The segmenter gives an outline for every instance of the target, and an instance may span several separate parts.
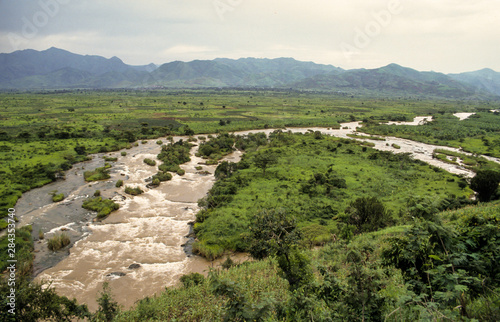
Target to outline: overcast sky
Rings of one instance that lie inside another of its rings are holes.
[[[394,63],[424,71],[430,70],[449,73],[477,70],[487,67],[500,72],[500,0],[238,0],[21,0],[0,0],[0,52],[5,53],[23,49],[44,50],[53,46],[80,54],[100,55],[109,58],[115,55],[128,64],[139,65],[151,63],[160,64],[176,60],[188,61],[198,59],[255,57],[262,58],[292,57],[299,60],[328,64],[344,68],[374,68]]]

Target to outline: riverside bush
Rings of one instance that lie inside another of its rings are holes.
[[[61,233],[52,237],[47,240],[48,249],[52,251],[57,251],[61,249],[70,244],[70,238],[65,233]]]

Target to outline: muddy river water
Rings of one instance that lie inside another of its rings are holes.
[[[59,294],[78,299],[78,303],[86,303],[92,311],[98,307],[95,300],[105,281],[109,283],[116,300],[125,307],[131,306],[139,299],[161,292],[164,288],[178,284],[180,276],[193,272],[206,273],[209,267],[218,264],[190,254],[183,245],[187,243],[190,230],[189,222],[193,221],[198,210],[197,201],[207,193],[215,181],[213,174],[216,166],[206,166],[203,159],[194,155],[198,147],[192,149],[191,161],[180,166],[187,172],[182,176],[174,175],[173,179],[153,189],[147,189],[145,180],[156,173],[156,168],[143,163],[144,158],[155,159],[162,148],[150,139],[146,144],[141,144],[126,151],[127,156],[121,156],[120,151],[106,154],[118,158],[118,162],[112,162],[111,179],[102,182],[86,183],[83,178],[83,172],[104,165],[103,154],[94,155],[92,160],[74,165],[66,174],[66,179],[26,192],[16,205],[16,212],[20,218],[20,226],[32,223],[34,239],[38,239],[38,231],[44,232],[45,240],[35,241],[35,274],[38,281],[51,281]],[[440,147],[387,136],[386,141],[366,140],[374,143],[376,149],[398,153],[411,153],[413,157],[457,174],[472,176],[471,172],[462,167],[441,162],[432,158],[432,152],[437,148],[459,151],[452,148]],[[81,208],[82,202],[96,191],[100,190],[103,197],[112,198],[120,204],[120,209],[101,222],[94,222],[95,214]],[[294,132],[319,131],[332,136],[348,138],[361,125],[357,122],[341,124],[341,129],[311,128],[294,128],[286,129]],[[62,231],[68,234],[72,241],[68,251],[50,252],[47,248],[46,239]],[[117,179],[123,179],[126,186],[140,186],[146,193],[133,197],[124,194],[123,188],[115,188]],[[50,192],[56,190],[68,197],[62,202],[52,204]],[[238,151],[224,158],[229,161],[238,162],[242,153]],[[240,135],[259,132],[272,133],[273,129],[235,132]],[[197,165],[211,174],[206,174],[196,170]],[[417,125],[425,118],[415,120],[412,124]],[[394,148],[392,144],[399,145],[399,149]],[[236,261],[245,259],[237,256]]]

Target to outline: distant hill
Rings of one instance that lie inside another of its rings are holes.
[[[309,62],[302,62],[289,58],[267,59],[245,58],[236,60],[219,58],[214,60],[197,60],[190,62],[182,62],[178,61],[162,65],[151,74],[155,84],[165,86],[174,86],[189,87],[193,86],[224,87],[280,87],[288,85],[289,83],[320,74],[337,71],[342,71],[342,69],[329,65],[322,65]]]
[[[488,91],[497,95],[500,95],[500,73],[489,69],[484,69],[472,72],[468,72],[459,74],[450,74],[449,76],[458,81],[469,84],[478,88]]]
[[[342,73],[326,74],[316,76],[303,80],[292,85],[292,87],[306,89],[338,91],[350,93],[380,94],[385,95],[417,95],[441,97],[458,98],[481,96],[491,96],[491,94],[470,84],[464,83],[456,80],[451,77],[441,73],[429,72],[420,72],[413,69],[403,67],[396,64],[391,64],[387,66],[375,69],[365,69],[349,70]]]
[[[334,66],[298,61],[292,58],[263,59],[251,58],[232,59],[220,58],[212,60],[197,60],[189,62],[176,61],[157,66],[153,64],[142,66],[127,65],[117,57],[105,58],[100,56],[80,55],[56,48],[51,48],[43,51],[27,50],[18,51],[8,54],[0,54],[0,89],[50,89],[73,88],[150,88],[154,87],[187,88],[227,87],[291,88],[301,90],[330,91],[358,94],[393,96],[411,95],[452,98],[500,98],[500,73],[487,69],[475,72],[448,75],[432,72],[423,72],[393,64],[375,69],[365,69],[345,70]]]
[[[87,87],[91,86],[95,83],[103,85],[105,87],[116,87],[122,78],[136,78],[142,73],[146,73],[141,76],[147,76],[148,72],[154,70],[153,65],[141,66],[131,66],[124,63],[117,57],[113,57],[109,59],[100,56],[80,55],[56,48],[51,48],[43,51],[27,50],[18,51],[8,54],[0,54],[0,88],[17,88],[21,89],[42,88],[54,88],[80,86]],[[116,79],[111,79],[107,77],[110,72],[116,75]],[[98,80],[100,79],[109,79],[109,83]],[[133,79],[134,85],[138,80]]]

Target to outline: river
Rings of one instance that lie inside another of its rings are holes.
[[[32,223],[35,240],[39,230],[45,233],[45,240],[35,241],[35,273],[37,281],[51,281],[59,294],[78,299],[78,303],[86,303],[92,311],[97,308],[96,299],[103,283],[108,281],[117,302],[125,307],[129,307],[139,299],[161,292],[164,288],[178,285],[180,276],[193,272],[206,273],[209,267],[217,264],[185,251],[183,245],[189,241],[190,225],[198,209],[197,200],[204,197],[215,181],[214,175],[215,165],[207,166],[201,158],[195,156],[196,146],[191,151],[191,161],[180,166],[186,171],[184,176],[173,175],[173,179],[153,189],[147,189],[145,180],[156,173],[156,168],[143,163],[144,158],[155,159],[161,148],[154,140],[148,140],[146,144],[141,144],[126,151],[127,156],[121,156],[121,151],[105,154],[119,159],[113,163],[110,180],[93,183],[85,183],[82,172],[104,165],[103,154],[94,155],[92,160],[74,165],[66,174],[66,179],[26,192],[17,204],[15,209],[20,218],[20,226]],[[385,141],[372,140],[376,149],[398,153],[411,153],[413,157],[453,173],[471,177],[473,173],[459,166],[448,164],[432,158],[433,149],[440,148],[458,151],[452,148],[435,146],[387,136]],[[120,204],[120,209],[101,222],[93,222],[94,214],[80,207],[83,201],[96,190],[100,190],[103,197],[112,198]],[[291,128],[285,130],[293,132],[320,131],[325,134],[345,138],[356,132],[360,122],[343,123],[340,129],[314,128]],[[46,239],[62,230],[71,237],[72,243],[68,251],[48,252]],[[115,182],[122,178],[127,186],[140,186],[146,193],[133,197],[123,194],[123,188],[115,188]],[[52,203],[49,193],[54,189],[68,197],[60,203]],[[241,158],[241,152],[237,151],[224,159],[235,163]],[[239,135],[262,132],[271,133],[274,129],[235,132]],[[208,171],[210,176],[195,169],[201,165],[203,171]],[[242,255],[237,255],[235,261],[243,260]],[[416,126],[424,118],[413,121]],[[185,139],[177,136],[174,140]]]

